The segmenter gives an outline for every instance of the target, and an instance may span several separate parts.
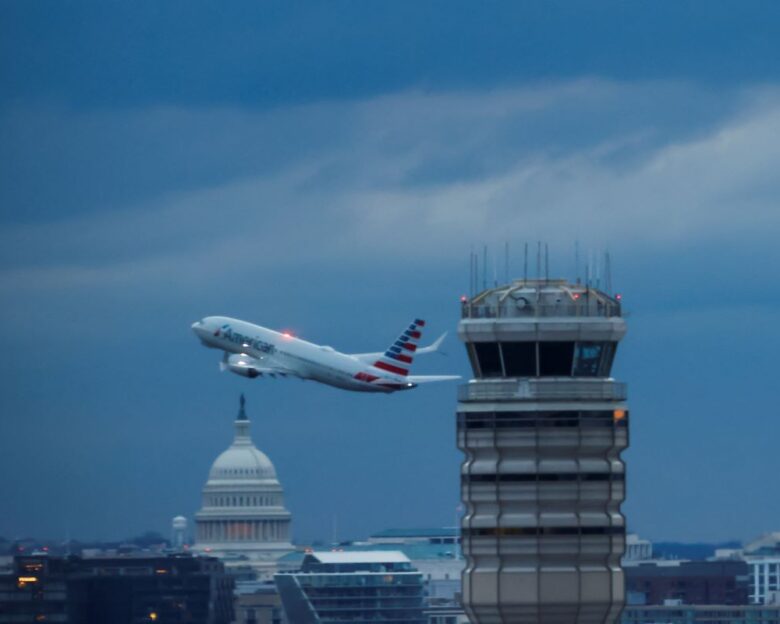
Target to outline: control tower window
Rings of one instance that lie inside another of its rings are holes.
[[[539,372],[540,376],[571,376],[574,351],[574,342],[539,342]]]
[[[612,366],[615,354],[617,343],[613,342],[609,342],[604,344],[600,373],[599,371],[599,376],[606,377],[610,376]]]
[[[535,377],[537,373],[536,359],[537,361],[536,342],[505,342],[501,344],[504,363],[507,377]]]
[[[604,344],[595,342],[578,342],[576,350],[576,355],[573,376],[595,377],[599,375],[599,371]]]
[[[499,351],[499,347],[497,343],[489,343],[475,342],[474,346],[482,377],[503,377],[501,358]]]

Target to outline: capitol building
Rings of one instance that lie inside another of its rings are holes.
[[[235,435],[233,442],[213,463],[202,494],[202,508],[196,514],[196,541],[193,550],[221,558],[228,568],[251,567],[260,579],[270,578],[278,569],[277,559],[295,550],[290,541],[291,513],[284,507],[283,490],[278,480],[274,466],[266,455],[255,447],[250,435],[250,422],[245,411],[245,401],[242,394],[239,413],[234,423]]]

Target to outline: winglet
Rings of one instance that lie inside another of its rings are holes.
[[[438,351],[446,336],[447,336],[447,332],[445,332],[430,345],[426,347],[417,349],[416,354],[422,354],[436,352]]]

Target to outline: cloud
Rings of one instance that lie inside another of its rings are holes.
[[[161,168],[178,174],[161,186],[153,184],[133,202],[87,209],[44,220],[8,223],[0,236],[0,291],[7,295],[19,291],[165,284],[173,275],[184,289],[261,262],[265,270],[318,265],[370,267],[379,258],[392,258],[395,264],[459,262],[472,243],[543,239],[555,244],[569,244],[574,238],[649,253],[676,246],[734,238],[764,240],[780,225],[780,213],[774,208],[780,185],[774,173],[780,161],[780,147],[773,139],[780,131],[780,96],[768,88],[716,96],[681,84],[626,84],[582,79],[573,82],[484,93],[400,93],[363,101],[331,102],[269,112],[158,109],[104,114],[94,117],[35,112],[28,124],[37,127],[56,122],[63,142],[83,133],[87,152],[77,168],[87,168],[99,158],[108,136],[126,165],[111,176],[135,175],[141,181]],[[163,127],[167,138],[157,148],[128,154],[126,142],[148,146]],[[177,159],[185,158],[195,171],[212,171],[203,183],[195,179]],[[78,191],[85,183],[82,179],[64,181]],[[24,117],[16,112],[14,120],[24,134]],[[4,198],[8,202],[20,201],[21,193]],[[232,137],[213,143],[224,132]]]

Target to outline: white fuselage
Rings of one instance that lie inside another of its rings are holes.
[[[252,370],[259,371],[256,375],[291,375],[348,390],[366,392],[389,392],[414,388],[416,384],[410,382],[404,377],[380,370],[353,356],[339,352],[330,347],[314,344],[285,333],[281,333],[267,328],[229,317],[211,316],[193,324],[192,329],[207,347],[223,350],[228,353],[245,355],[257,362]]]

